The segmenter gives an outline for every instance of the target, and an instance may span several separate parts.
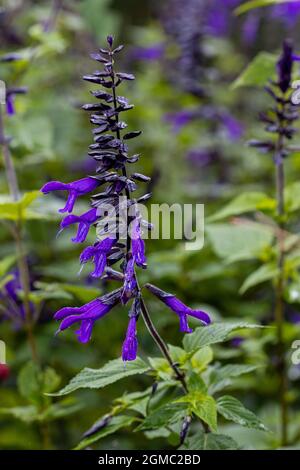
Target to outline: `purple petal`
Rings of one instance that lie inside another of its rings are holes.
[[[136,359],[137,355],[138,343],[136,335],[137,334],[136,329],[137,318],[134,316],[130,318],[127,330],[125,339],[123,343],[122,352],[122,357],[123,361],[131,361]]]
[[[92,334],[93,324],[94,326],[94,321],[90,320],[84,320],[86,321],[82,321],[80,328],[75,332],[77,336],[79,341],[84,344],[88,342],[90,339]]]
[[[47,194],[50,192],[60,190],[67,190],[69,189],[69,185],[58,181],[47,182],[41,189],[41,192],[45,193],[43,194]]]
[[[59,209],[59,212],[62,213],[68,212],[70,213],[73,211],[74,205],[78,196],[78,194],[74,191],[70,191],[68,195],[67,201],[65,206],[61,209]]]

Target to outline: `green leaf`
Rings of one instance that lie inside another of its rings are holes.
[[[217,431],[217,410],[216,401],[203,390],[205,385],[203,381],[193,384],[191,391],[186,395],[176,400],[176,403],[186,403],[188,406],[188,414],[194,413],[196,415],[209,426],[212,431]]]
[[[276,63],[278,59],[276,55],[265,52],[260,52],[252,61],[241,74],[233,83],[231,87],[235,89],[240,87],[251,86],[263,87],[268,81],[271,78],[275,75],[275,71]]]
[[[213,433],[206,433],[200,432],[195,435],[186,439],[184,445],[179,450],[234,450],[238,449],[238,444],[230,437],[225,435]]]
[[[124,363],[120,358],[109,362],[106,365],[99,369],[95,369],[85,368],[70,381],[68,385],[58,392],[50,394],[54,396],[63,396],[81,388],[102,388],[117,381],[130,376],[147,372],[150,368],[142,359],[138,358],[135,361]]]
[[[257,285],[277,277],[279,272],[278,269],[274,263],[267,263],[260,267],[255,271],[250,274],[246,279],[242,285],[239,291],[242,295],[243,294],[249,289]]]
[[[284,195],[285,205],[285,211],[289,213],[296,211],[300,209],[300,182],[295,182],[293,183],[288,185],[285,189]]]
[[[8,197],[2,197],[0,201],[0,219],[11,220],[15,221],[22,219],[26,220],[27,219],[34,218],[32,213],[27,209],[40,194],[40,191],[31,191],[24,194],[20,200],[14,202]]]
[[[212,431],[217,431],[217,409],[216,402],[212,396],[206,395],[199,395],[193,407],[193,412],[209,426]]]
[[[205,393],[205,395],[207,391],[207,387],[204,381],[198,373],[192,372],[190,376],[188,378],[188,388],[189,392],[193,393],[194,392]]]
[[[122,428],[126,428],[132,425],[136,420],[136,418],[132,416],[121,415],[119,416],[115,416],[109,421],[107,425],[93,435],[84,439],[76,446],[75,450],[80,450],[85,448],[109,435],[113,434]]]
[[[274,210],[276,207],[276,200],[269,197],[264,193],[260,192],[246,192],[239,195],[231,201],[224,207],[216,213],[208,218],[208,223],[213,222],[221,220],[230,217],[242,214],[259,210]]]
[[[240,329],[247,328],[258,328],[261,326],[240,322],[242,323],[215,323],[211,325],[204,327],[199,327],[192,333],[184,336],[183,343],[184,347],[187,352],[191,352],[208,345],[222,342],[228,339],[229,335],[233,332]]]
[[[146,417],[144,421],[136,430],[142,430],[155,429],[167,426],[171,424],[177,423],[183,419],[187,412],[188,404],[187,402],[178,402],[174,403],[169,403],[157,409],[152,413]]]
[[[14,255],[10,255],[5,257],[0,261],[0,277],[5,275],[7,272],[13,265],[16,261],[16,256]]]
[[[167,380],[171,378],[173,373],[172,369],[169,364],[167,360],[161,357],[148,357],[149,362],[151,366],[156,372],[158,377],[159,377],[164,380]]]
[[[270,246],[274,237],[271,229],[261,224],[248,222],[240,225],[226,224],[214,224],[207,227],[207,233],[215,253],[222,258],[228,263],[243,260],[258,258],[260,257],[262,252]]]
[[[40,368],[36,364],[32,362],[28,362],[21,370],[18,379],[18,387],[21,395],[28,400],[33,403],[38,405],[41,404],[41,385]]]
[[[33,405],[29,405],[31,406],[23,406],[7,408],[1,408],[0,410],[0,414],[5,415],[11,416],[22,421],[26,423],[30,423],[38,420],[39,414],[37,407]]]
[[[257,429],[263,431],[267,431],[267,429],[264,425],[255,414],[251,411],[245,408],[241,402],[235,398],[231,396],[221,396],[217,401],[217,409],[220,414],[226,419],[234,422],[242,426]]]
[[[210,380],[209,389],[209,393],[213,394],[219,391],[232,384],[232,380],[231,379],[251,372],[257,369],[259,367],[254,365],[233,364],[229,364],[222,367],[220,367],[211,371],[209,379]]]
[[[246,13],[251,10],[254,9],[262,7],[270,6],[278,4],[282,4],[287,2],[287,0],[250,0],[245,2],[239,6],[234,10],[234,14],[236,15],[240,15]]]
[[[213,353],[212,349],[208,346],[201,348],[191,357],[191,364],[193,369],[199,371],[197,372],[201,372],[205,370],[210,362],[212,362],[213,358]]]

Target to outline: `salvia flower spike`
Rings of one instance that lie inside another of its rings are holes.
[[[95,265],[90,276],[110,280],[116,280],[124,284],[120,288],[80,307],[63,307],[53,317],[61,322],[58,332],[65,330],[74,324],[80,324],[76,333],[80,342],[85,343],[90,340],[95,322],[107,314],[118,304],[129,306],[129,322],[122,349],[122,357],[124,361],[131,361],[136,358],[138,345],[137,334],[137,324],[142,308],[142,293],[136,275],[136,267],[146,269],[145,243],[142,237],[142,228],[151,229],[151,224],[142,219],[136,204],[146,201],[151,195],[147,194],[136,199],[131,195],[137,188],[138,183],[148,182],[150,178],[140,173],[130,173],[129,166],[137,162],[140,155],[130,155],[128,142],[140,135],[141,131],[126,131],[127,125],[123,117],[124,113],[133,108],[126,98],[117,93],[118,87],[125,81],[135,80],[132,74],[115,71],[115,58],[124,46],[115,46],[113,36],[107,36],[107,48],[101,48],[98,53],[91,54],[91,58],[104,65],[102,70],[83,76],[84,80],[103,87],[91,92],[98,101],[84,105],[83,109],[90,113],[90,121],[95,127],[93,131],[94,143],[90,145],[89,154],[99,165],[94,176],[89,175],[77,181],[66,183],[55,181],[45,184],[41,190],[45,194],[55,191],[67,191],[68,195],[66,206],[59,212],[69,214],[61,222],[61,231],[74,224],[78,225],[77,235],[71,240],[75,243],[84,243],[91,227],[97,225],[97,238],[94,244],[85,248],[80,255],[80,265]],[[147,288],[179,316],[181,332],[192,332],[187,322],[187,316],[197,317],[204,325],[211,321],[206,313],[192,310],[171,294],[166,293],[149,284]],[[104,216],[108,203],[118,216],[124,208],[124,198],[127,216],[125,228],[120,222],[116,230],[109,230]],[[91,194],[91,208],[83,214],[77,215],[73,213],[76,201],[79,197]],[[115,263],[120,263],[120,271],[111,268]]]
[[[293,90],[292,85],[292,77],[293,65],[295,61],[299,61],[300,57],[294,54],[292,43],[287,40],[283,42],[282,51],[276,66],[277,79],[265,87],[266,91],[270,96],[274,102],[274,106],[265,112],[260,113],[260,121],[265,124],[265,130],[272,135],[272,138],[263,141],[257,140],[250,140],[249,145],[256,148],[263,153],[270,153],[274,155],[275,164],[278,164],[293,151],[287,144],[294,136],[296,130],[293,126],[293,122],[300,118],[292,99]]]

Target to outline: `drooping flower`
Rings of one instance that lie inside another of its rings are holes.
[[[132,223],[131,241],[132,253],[135,262],[137,266],[141,267],[145,267],[146,265],[145,246],[144,240],[142,238],[140,222],[136,217]]]
[[[99,186],[100,182],[97,178],[88,177],[69,183],[64,183],[57,181],[47,182],[41,189],[42,193],[47,194],[53,191],[65,191],[69,192],[67,201],[65,207],[59,210],[59,212],[63,213],[67,212],[71,213],[73,210],[75,202],[78,197],[89,193]]]
[[[198,310],[194,310],[187,306],[174,295],[166,292],[151,284],[146,284],[147,289],[157,297],[179,316],[180,326],[180,331],[190,333],[193,331],[188,325],[188,316],[191,316],[201,321],[205,326],[211,323],[210,317],[206,312]]]
[[[76,332],[78,339],[81,343],[85,343],[89,341],[91,337],[93,327],[95,322],[104,316],[119,302],[121,291],[122,290],[118,289],[100,298],[95,299],[81,307],[65,307],[56,312],[54,316],[54,320],[62,320],[58,332],[62,331],[77,323],[80,323],[80,327]]]
[[[134,297],[137,291],[137,284],[134,266],[134,258],[132,257],[126,262],[126,266],[124,276],[124,283],[121,296],[121,300],[123,304],[125,304],[133,297]]]
[[[95,267],[94,271],[90,275],[93,277],[101,277],[103,273],[107,263],[107,256],[116,241],[117,240],[113,238],[108,237],[101,241],[102,242],[97,242],[95,245],[87,247],[84,249],[80,256],[80,262],[83,264],[87,263],[89,260],[93,259]]]
[[[75,224],[79,224],[78,229],[76,236],[71,239],[73,243],[83,243],[86,239],[90,228],[98,219],[97,209],[94,208],[79,216],[71,214],[65,217],[62,221],[60,225],[60,232],[71,225]]]
[[[125,339],[123,343],[122,350],[122,357],[123,361],[131,361],[136,359],[138,346],[137,333],[137,321],[139,317],[140,311],[140,301],[139,297],[136,297],[132,305],[132,307],[129,313],[129,321]]]

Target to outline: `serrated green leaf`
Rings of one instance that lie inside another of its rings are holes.
[[[239,291],[242,295],[243,294],[249,289],[257,285],[270,280],[275,279],[278,275],[279,271],[275,264],[271,263],[267,263],[260,267],[255,271],[250,274],[246,279],[242,285]]]
[[[245,408],[241,402],[235,398],[231,396],[221,396],[217,401],[217,409],[220,414],[226,419],[234,422],[242,426],[261,430],[262,431],[267,431],[267,429],[257,416],[251,411]]]
[[[231,364],[229,364],[222,367],[220,367],[211,371],[209,381],[210,379],[209,389],[209,393],[213,394],[219,391],[232,384],[232,380],[231,379],[251,372],[257,369],[259,367],[255,365]]]
[[[213,397],[207,395],[202,398],[198,399],[196,404],[193,408],[194,413],[207,424],[212,431],[217,431],[217,410],[216,403]]]
[[[225,435],[213,433],[206,433],[200,432],[195,435],[186,439],[184,445],[180,447],[180,450],[234,450],[238,449],[238,444],[230,437]]]
[[[57,396],[62,396],[70,393],[80,388],[102,388],[108,385],[127,377],[137,374],[141,374],[149,371],[149,367],[142,359],[138,358],[135,361],[124,363],[120,358],[109,362],[106,365],[99,369],[95,369],[85,368],[70,381],[68,385],[58,392],[50,395]]]
[[[265,52],[260,52],[252,61],[241,74],[233,83],[231,87],[234,89],[241,87],[248,86],[254,86],[261,87],[265,85],[271,77],[272,78],[275,74],[275,69],[276,63],[278,59],[276,55]]]
[[[186,414],[188,406],[187,402],[181,403],[177,402],[175,403],[170,403],[157,409],[152,413],[146,417],[143,423],[139,426],[137,430],[142,430],[155,429],[167,426],[175,423],[181,421]]]
[[[183,343],[184,347],[187,352],[191,352],[208,345],[222,342],[228,339],[229,335],[233,332],[240,329],[247,328],[258,328],[261,326],[251,324],[244,322],[239,323],[215,323],[211,325],[204,327],[199,327],[192,333],[184,336]]]

